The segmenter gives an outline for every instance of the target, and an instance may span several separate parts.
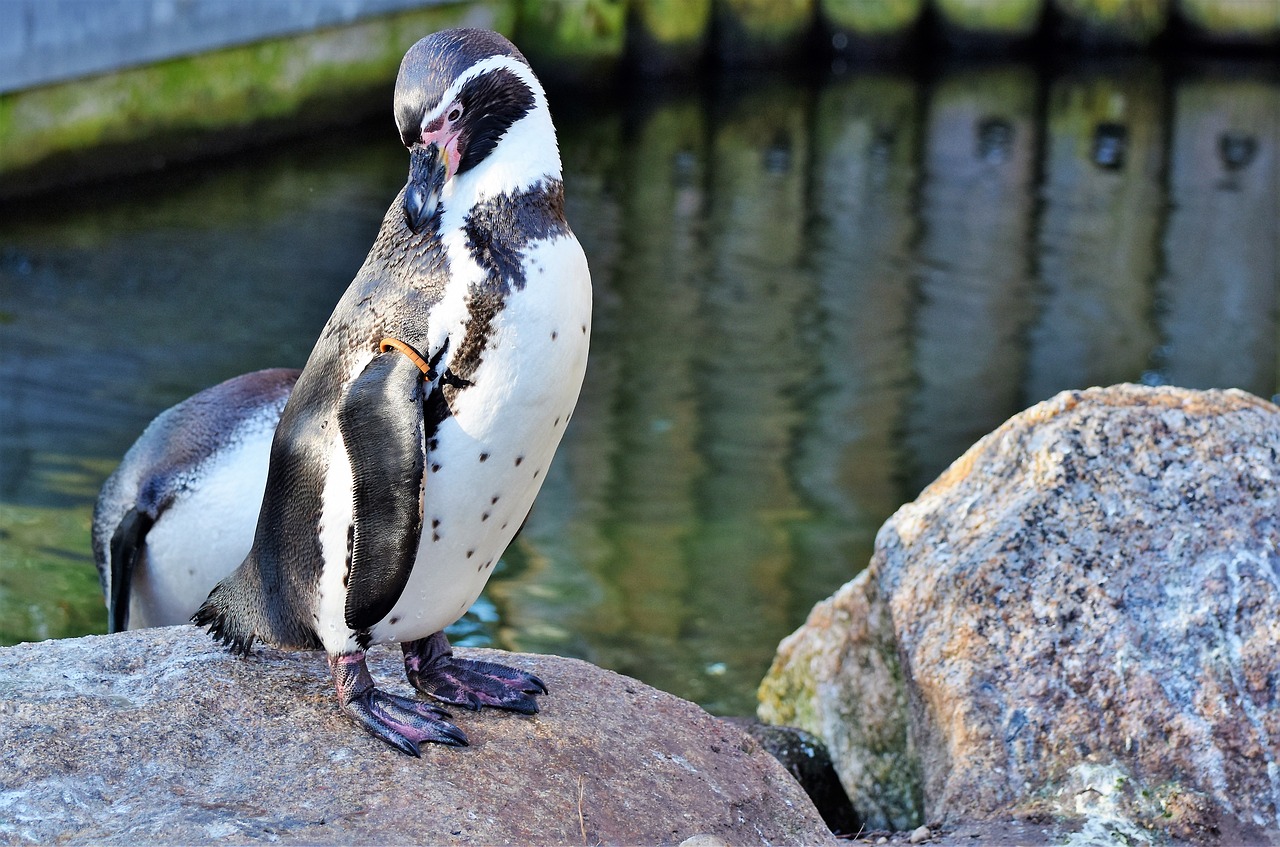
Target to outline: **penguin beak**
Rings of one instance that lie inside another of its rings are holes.
[[[450,175],[448,153],[435,143],[424,145],[416,142],[410,149],[411,156],[409,176],[404,195],[404,212],[407,225],[416,234],[422,230],[434,215],[439,205],[444,185]]]

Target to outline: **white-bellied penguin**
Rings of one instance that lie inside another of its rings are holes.
[[[586,257],[566,221],[560,158],[544,91],[522,54],[502,35],[462,28],[432,34],[411,47],[401,63],[394,94],[395,119],[410,159],[408,183],[386,214],[367,258],[322,331],[280,419],[271,449],[269,473],[252,549],[234,573],[217,585],[192,620],[241,653],[257,639],[280,648],[326,650],[342,709],[368,732],[415,756],[424,741],[463,745],[465,737],[438,706],[377,690],[365,665],[365,650],[374,643],[401,642],[408,679],[419,691],[446,703],[477,709],[481,704],[533,714],[545,685],[534,676],[507,667],[455,658],[442,631],[472,605],[533,503],[577,400],[588,355],[592,298]]]
[[[147,427],[103,486],[93,516],[92,543],[108,613],[109,631],[186,623],[218,581],[233,571],[250,550],[266,481],[270,447],[276,426],[299,370],[273,369],[241,375],[204,390],[159,414]]]

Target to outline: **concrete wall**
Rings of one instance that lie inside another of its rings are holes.
[[[349,23],[376,15],[442,4],[446,0],[0,0],[0,93],[131,67],[162,60]]]

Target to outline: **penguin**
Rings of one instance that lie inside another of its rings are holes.
[[[272,369],[241,375],[200,392],[159,414],[147,427],[102,487],[93,515],[92,546],[107,609],[109,631],[187,623],[216,583],[233,571],[249,552],[266,481],[269,451],[276,426],[300,370]]]
[[[467,739],[440,704],[473,709],[488,706],[532,715],[547,688],[536,676],[504,666],[455,657],[443,630],[471,607],[532,505],[576,404],[588,357],[593,293],[587,260],[565,217],[561,160],[545,92],[523,54],[504,36],[480,29],[452,29],[431,34],[411,47],[401,63],[394,90],[394,118],[409,157],[409,178],[383,218],[368,256],[322,330],[279,420],[272,443],[264,495],[250,552],[233,573],[218,583],[192,619],[235,653],[246,654],[256,640],[283,649],[326,651],[340,709],[367,732],[405,754],[419,755],[421,742],[466,745]],[[364,658],[372,644],[400,643],[408,681],[430,700],[390,693],[375,687]]]

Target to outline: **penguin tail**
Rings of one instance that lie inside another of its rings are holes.
[[[261,557],[252,552],[242,565],[217,584],[191,619],[195,625],[207,628],[215,640],[227,646],[235,654],[248,655],[256,639],[278,649],[320,649],[323,645],[317,634],[300,623],[305,619],[298,611],[288,595],[278,590],[272,591],[264,586]]]
[[[247,655],[250,651],[256,636],[255,628],[245,622],[243,616],[236,613],[237,600],[233,576],[218,583],[191,619],[193,624],[207,628],[211,636],[217,641],[227,646],[234,654]]]

